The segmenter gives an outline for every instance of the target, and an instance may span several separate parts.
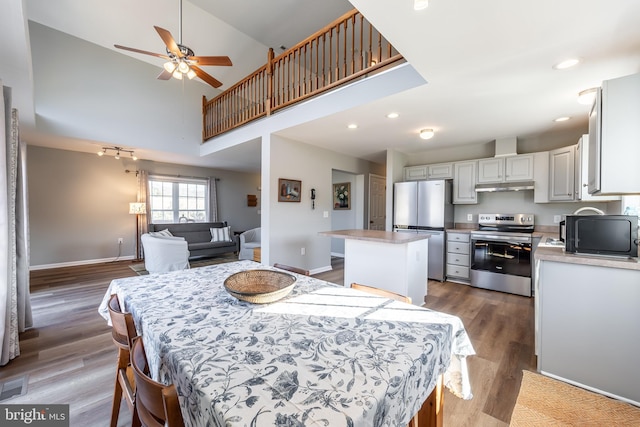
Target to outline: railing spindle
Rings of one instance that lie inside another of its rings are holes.
[[[273,49],[268,50],[267,64],[209,101],[203,96],[202,115],[203,141],[207,140],[265,115],[270,115],[279,109],[367,75],[371,72],[404,60],[393,47],[357,10],[353,10],[286,51],[275,57]]]

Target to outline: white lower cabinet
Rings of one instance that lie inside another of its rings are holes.
[[[591,390],[640,405],[640,369],[636,368],[640,348],[640,270],[539,260],[539,272],[536,289],[536,341],[538,353],[538,370],[542,373]]]
[[[446,260],[447,264],[446,268],[447,280],[454,281],[461,281],[468,283],[470,276],[470,233],[465,233],[447,232],[447,255]]]

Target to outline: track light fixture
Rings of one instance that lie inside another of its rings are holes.
[[[98,156],[103,156],[108,153],[109,150],[115,151],[116,153],[114,157],[116,160],[120,159],[120,153],[129,153],[132,160],[136,161],[138,159],[135,155],[133,150],[126,149],[122,147],[114,146],[112,147],[102,147],[102,150],[98,152],[97,153]]]

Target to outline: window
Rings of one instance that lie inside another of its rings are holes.
[[[151,217],[151,223],[205,222],[209,220],[209,183],[207,179],[190,179],[170,177],[149,176],[149,190]]]

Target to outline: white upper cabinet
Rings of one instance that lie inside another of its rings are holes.
[[[406,181],[419,180],[423,180],[427,179],[427,165],[421,165],[419,166],[412,166],[404,168],[404,178]]]
[[[529,181],[533,179],[534,163],[534,157],[531,153],[530,154],[522,155],[507,157],[505,159],[505,181]]]
[[[449,179],[453,179],[454,175],[453,168],[453,163],[442,163],[438,164],[433,164],[404,167],[404,177],[405,181],[424,180]]]
[[[534,157],[531,153],[525,155],[521,155],[502,157],[498,157],[478,160],[478,183],[514,182],[521,181],[528,181],[533,180],[534,162]]]
[[[452,179],[454,174],[453,169],[453,163],[441,163],[439,164],[435,164],[427,165],[427,179],[433,179],[431,180],[440,179]]]
[[[588,171],[589,135],[583,135],[576,146],[575,159],[575,195],[574,199],[578,201],[607,201],[620,200],[622,196],[611,195],[595,196],[588,193]]]
[[[640,74],[632,75],[604,81],[601,88],[598,92],[595,103],[590,115],[589,124],[589,138],[590,142],[588,177],[589,194],[640,194],[640,169],[638,161],[640,157]]]
[[[487,159],[482,159],[478,160],[478,183],[485,183],[504,182],[504,164],[505,166],[504,158],[491,158]]]
[[[575,146],[570,146],[550,151],[549,156],[550,163],[549,168],[549,201],[574,201],[574,188],[575,172],[574,158]]]
[[[468,161],[464,162],[458,162],[454,163],[453,200],[453,204],[477,204],[477,194],[475,190],[476,182],[476,173],[477,161]]]

